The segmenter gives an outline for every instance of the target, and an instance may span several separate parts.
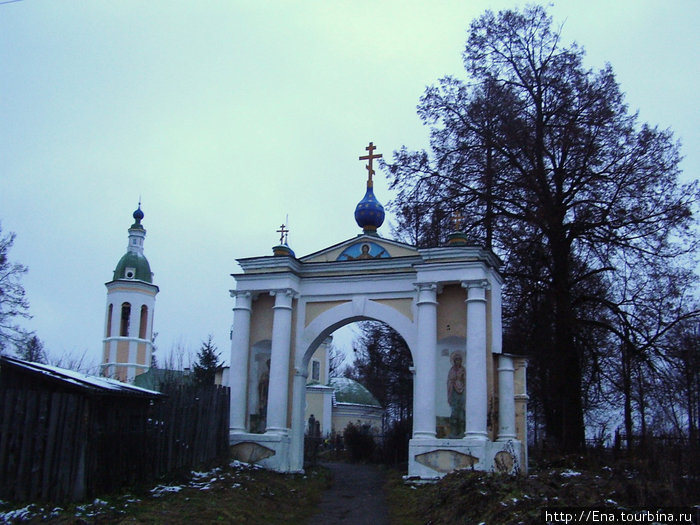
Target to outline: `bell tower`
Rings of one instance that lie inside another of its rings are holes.
[[[101,369],[102,375],[131,383],[136,376],[150,369],[153,347],[152,336],[155,299],[159,289],[153,282],[153,275],[148,261],[142,252],[146,231],[140,222],[145,218],[140,206],[133,214],[134,222],[128,230],[128,242],[127,251],[118,262],[113,274],[113,279],[105,284],[107,291],[107,305]]]

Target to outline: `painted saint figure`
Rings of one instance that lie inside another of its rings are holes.
[[[265,368],[263,370],[260,376],[258,384],[258,407],[259,423],[261,430],[264,430],[266,422],[266,416],[268,396],[269,381],[270,377],[269,375],[270,359],[267,359]]]
[[[345,254],[346,260],[356,260],[377,259],[382,257],[386,252],[383,248],[378,254],[374,255],[370,254],[371,249],[370,245],[365,243],[361,247],[361,253],[356,256],[352,256],[349,254]]]
[[[449,371],[447,379],[447,399],[451,409],[451,413],[449,421],[449,438],[462,438],[465,427],[465,400],[466,370],[462,364],[463,360],[460,352],[453,352],[450,357],[452,365]]]

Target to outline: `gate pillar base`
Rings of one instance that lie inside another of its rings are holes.
[[[276,434],[230,433],[229,440],[231,455],[231,459],[262,466],[267,469],[283,473],[291,472],[289,457],[291,439],[288,435]]]
[[[480,439],[467,438],[463,439],[411,439],[409,443],[409,453],[408,480],[421,480],[425,481],[436,480],[455,470],[467,469],[508,473],[525,472],[520,460],[521,454],[521,445],[519,441],[496,442]]]

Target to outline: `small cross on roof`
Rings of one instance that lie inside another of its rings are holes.
[[[373,142],[369,142],[369,145],[365,148],[368,152],[368,155],[360,156],[358,160],[367,160],[368,164],[365,166],[368,171],[368,187],[373,185],[372,177],[375,173],[372,164],[373,160],[381,158],[384,156],[381,154],[375,154],[373,153],[376,148],[373,144]]]
[[[452,213],[452,221],[454,228],[455,231],[461,231],[463,223],[465,218],[463,214],[462,214],[460,210],[457,210]]]
[[[280,244],[286,244],[287,242],[287,235],[290,229],[286,229],[284,224],[283,224],[279,227],[281,228],[275,231],[280,234]]]

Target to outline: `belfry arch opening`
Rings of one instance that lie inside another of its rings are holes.
[[[131,312],[131,303],[126,302],[121,305],[120,330],[119,336],[124,337],[128,337],[129,335],[130,324]]]

